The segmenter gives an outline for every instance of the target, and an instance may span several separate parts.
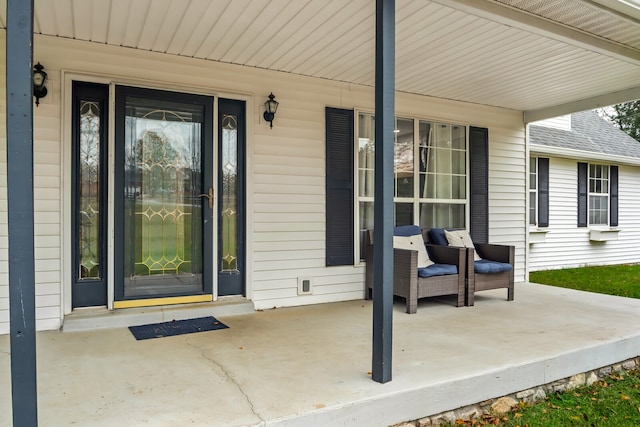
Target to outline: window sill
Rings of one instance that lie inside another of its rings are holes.
[[[537,243],[541,243],[545,242],[546,238],[547,229],[530,228],[529,231],[529,244]]]
[[[590,241],[595,241],[599,242],[608,241],[613,241],[618,240],[618,234],[621,229],[613,228],[609,228],[597,229],[591,228],[589,236]]]

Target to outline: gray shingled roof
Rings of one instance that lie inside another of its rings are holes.
[[[640,158],[640,143],[601,117],[593,110],[571,114],[571,131],[564,130],[535,125],[530,125],[530,143],[553,147],[572,149],[614,155],[636,158]]]

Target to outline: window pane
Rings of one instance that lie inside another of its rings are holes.
[[[448,228],[465,228],[465,204],[425,203],[424,203],[420,205],[420,226],[423,228],[443,227]]]
[[[394,161],[395,183],[395,193],[396,197],[413,197],[414,189],[413,190],[414,174],[414,155],[413,120],[403,119],[397,119],[396,122],[394,151],[395,155]]]
[[[436,187],[437,175],[433,174],[426,174],[426,182],[423,189],[422,193],[422,197],[425,198],[435,198],[436,196]]]
[[[436,198],[443,199],[452,199],[452,177],[449,175],[439,175],[438,177],[436,193]]]
[[[466,149],[466,128],[462,126],[452,126],[452,145],[451,145],[453,149],[464,150]]]
[[[449,125],[441,124],[436,124],[435,127],[436,132],[435,135],[435,146],[439,148],[443,148],[450,149],[451,147],[451,131]]]
[[[466,194],[465,190],[466,188],[466,177],[462,176],[452,176],[452,199],[466,199]]]
[[[608,197],[604,196],[593,196],[593,195],[589,197],[589,221],[590,225],[604,225],[608,224]]]
[[[438,149],[437,152],[437,173],[452,173],[452,154],[450,150]]]
[[[431,123],[423,121],[420,121],[419,123],[420,147],[433,146],[432,137],[432,133],[433,127]]]
[[[534,225],[538,224],[537,223],[537,194],[535,191],[531,192],[530,193],[530,198],[529,219],[529,224]]]
[[[435,154],[436,150],[432,148],[424,147],[420,149],[420,171],[421,169],[419,197],[426,198],[435,198],[435,189],[436,177],[433,173],[435,170]]]
[[[365,255],[365,238],[366,230],[373,229],[373,225],[374,217],[373,213],[374,211],[374,206],[373,202],[359,202],[359,222],[360,254],[360,259],[364,259]]]
[[[404,225],[410,225],[414,224],[413,213],[413,203],[395,203],[395,226]]]
[[[533,190],[537,189],[537,158],[531,156],[530,161],[530,177],[529,181],[530,189]]]
[[[466,174],[466,152],[462,151],[452,151],[452,157],[453,163],[452,172],[455,174],[459,174],[463,175]]]
[[[374,117],[369,114],[359,114],[359,128],[358,141],[359,145],[358,152],[358,196],[373,197],[374,193],[374,140],[375,124]]]

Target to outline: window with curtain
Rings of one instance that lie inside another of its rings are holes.
[[[589,212],[589,225],[608,225],[609,221],[609,167],[605,165],[589,164],[589,192],[588,196]]]
[[[409,118],[396,118],[394,133],[394,185],[395,225],[417,224],[424,228],[440,227],[455,228],[464,228],[466,221],[467,187],[467,140],[465,126],[433,122]],[[359,214],[360,248],[364,248],[365,230],[373,228],[375,118],[372,114],[360,113],[358,117],[357,195]],[[361,258],[365,255],[361,249]]]

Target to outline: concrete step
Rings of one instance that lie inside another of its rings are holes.
[[[242,297],[225,297],[213,302],[170,305],[166,306],[146,307],[109,310],[105,307],[96,308],[78,309],[65,316],[62,328],[62,332],[72,332],[125,327],[176,320],[181,320],[198,317],[213,316],[223,321],[224,317],[255,312],[253,302]]]

